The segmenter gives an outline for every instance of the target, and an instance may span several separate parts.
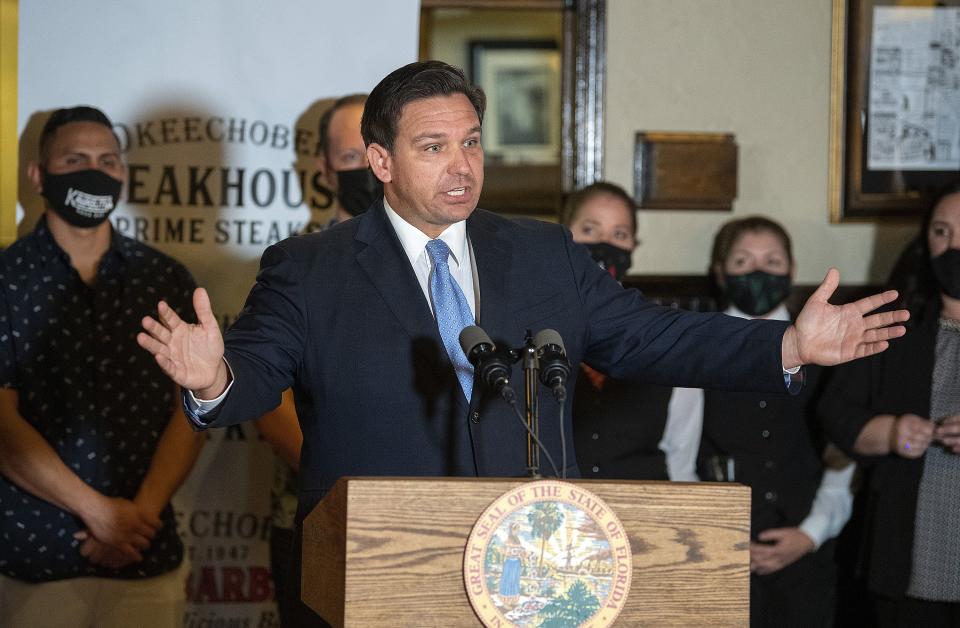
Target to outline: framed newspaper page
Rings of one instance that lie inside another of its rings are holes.
[[[960,0],[833,0],[833,32],[831,84],[829,199],[832,222],[908,220],[921,216],[931,196],[941,187],[960,176]]]

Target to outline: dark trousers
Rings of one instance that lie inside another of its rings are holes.
[[[825,627],[831,626],[835,596],[836,570],[833,561],[834,542],[828,541],[816,552],[809,554],[778,572],[762,576],[750,575],[750,624],[752,628]]]
[[[931,628],[960,628],[960,603],[952,602],[938,602],[921,600],[907,597],[899,598],[891,598],[878,596],[876,604],[877,614],[877,627],[882,628],[912,628],[916,627]]]
[[[301,596],[302,536],[298,530],[289,530],[273,528],[271,539],[271,566],[273,570],[278,611],[282,628],[330,628],[330,624],[325,621],[304,603]]]

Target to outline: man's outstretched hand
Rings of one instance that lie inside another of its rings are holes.
[[[224,346],[222,336],[212,311],[209,297],[203,288],[197,288],[192,297],[198,323],[192,324],[185,322],[162,300],[158,306],[159,321],[149,316],[143,318],[142,325],[145,331],[138,334],[137,340],[141,347],[153,354],[158,364],[173,381],[185,389],[193,391],[196,396],[203,399],[214,399],[223,392],[229,382],[229,375],[223,359]]]
[[[899,324],[909,319],[909,312],[905,310],[888,311],[870,315],[869,313],[895,300],[898,295],[896,291],[889,291],[867,297],[845,305],[831,305],[828,301],[839,284],[839,272],[832,267],[821,284],[808,300],[793,325],[788,328],[782,339],[782,358],[784,368],[790,369],[803,364],[835,365],[882,352],[888,347],[888,340],[903,336],[906,328]]]

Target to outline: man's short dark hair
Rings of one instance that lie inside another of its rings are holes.
[[[99,109],[89,106],[77,106],[73,107],[57,109],[50,115],[41,132],[39,143],[39,156],[41,165],[46,163],[53,136],[60,127],[73,122],[90,122],[102,124],[110,130],[120,146],[120,141],[114,130],[110,119]]]
[[[468,81],[461,69],[440,61],[413,62],[390,73],[370,93],[365,106],[361,123],[361,132],[366,145],[377,143],[392,152],[397,133],[398,123],[405,105],[414,101],[438,96],[465,95],[476,111],[478,120],[482,123],[486,100],[482,90]]]
[[[636,237],[637,220],[635,210],[636,206],[634,200],[621,186],[605,181],[598,181],[577,190],[570,194],[565,201],[561,214],[561,220],[563,225],[570,227],[580,209],[589,201],[598,196],[605,195],[613,196],[624,203],[630,216],[631,232]]]
[[[329,158],[329,127],[334,114],[339,110],[350,105],[363,105],[367,102],[368,95],[364,93],[358,93],[339,97],[322,115],[319,121],[319,144],[325,155]]]

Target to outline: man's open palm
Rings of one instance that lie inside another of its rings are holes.
[[[888,340],[904,335],[906,329],[900,324],[910,317],[906,310],[887,311],[874,314],[869,313],[895,300],[898,295],[894,290],[867,297],[846,305],[831,305],[828,301],[839,284],[839,272],[831,267],[822,283],[806,302],[794,325],[784,336],[784,366],[789,367],[811,363],[829,366],[872,355],[884,351],[888,346]]]
[[[192,297],[198,324],[185,323],[165,302],[160,302],[158,308],[159,320],[146,316],[141,322],[145,331],[138,334],[137,340],[141,347],[153,354],[158,364],[171,379],[185,389],[197,392],[213,388],[225,367],[222,360],[224,348],[222,336],[212,311],[209,297],[203,288],[198,288]]]

